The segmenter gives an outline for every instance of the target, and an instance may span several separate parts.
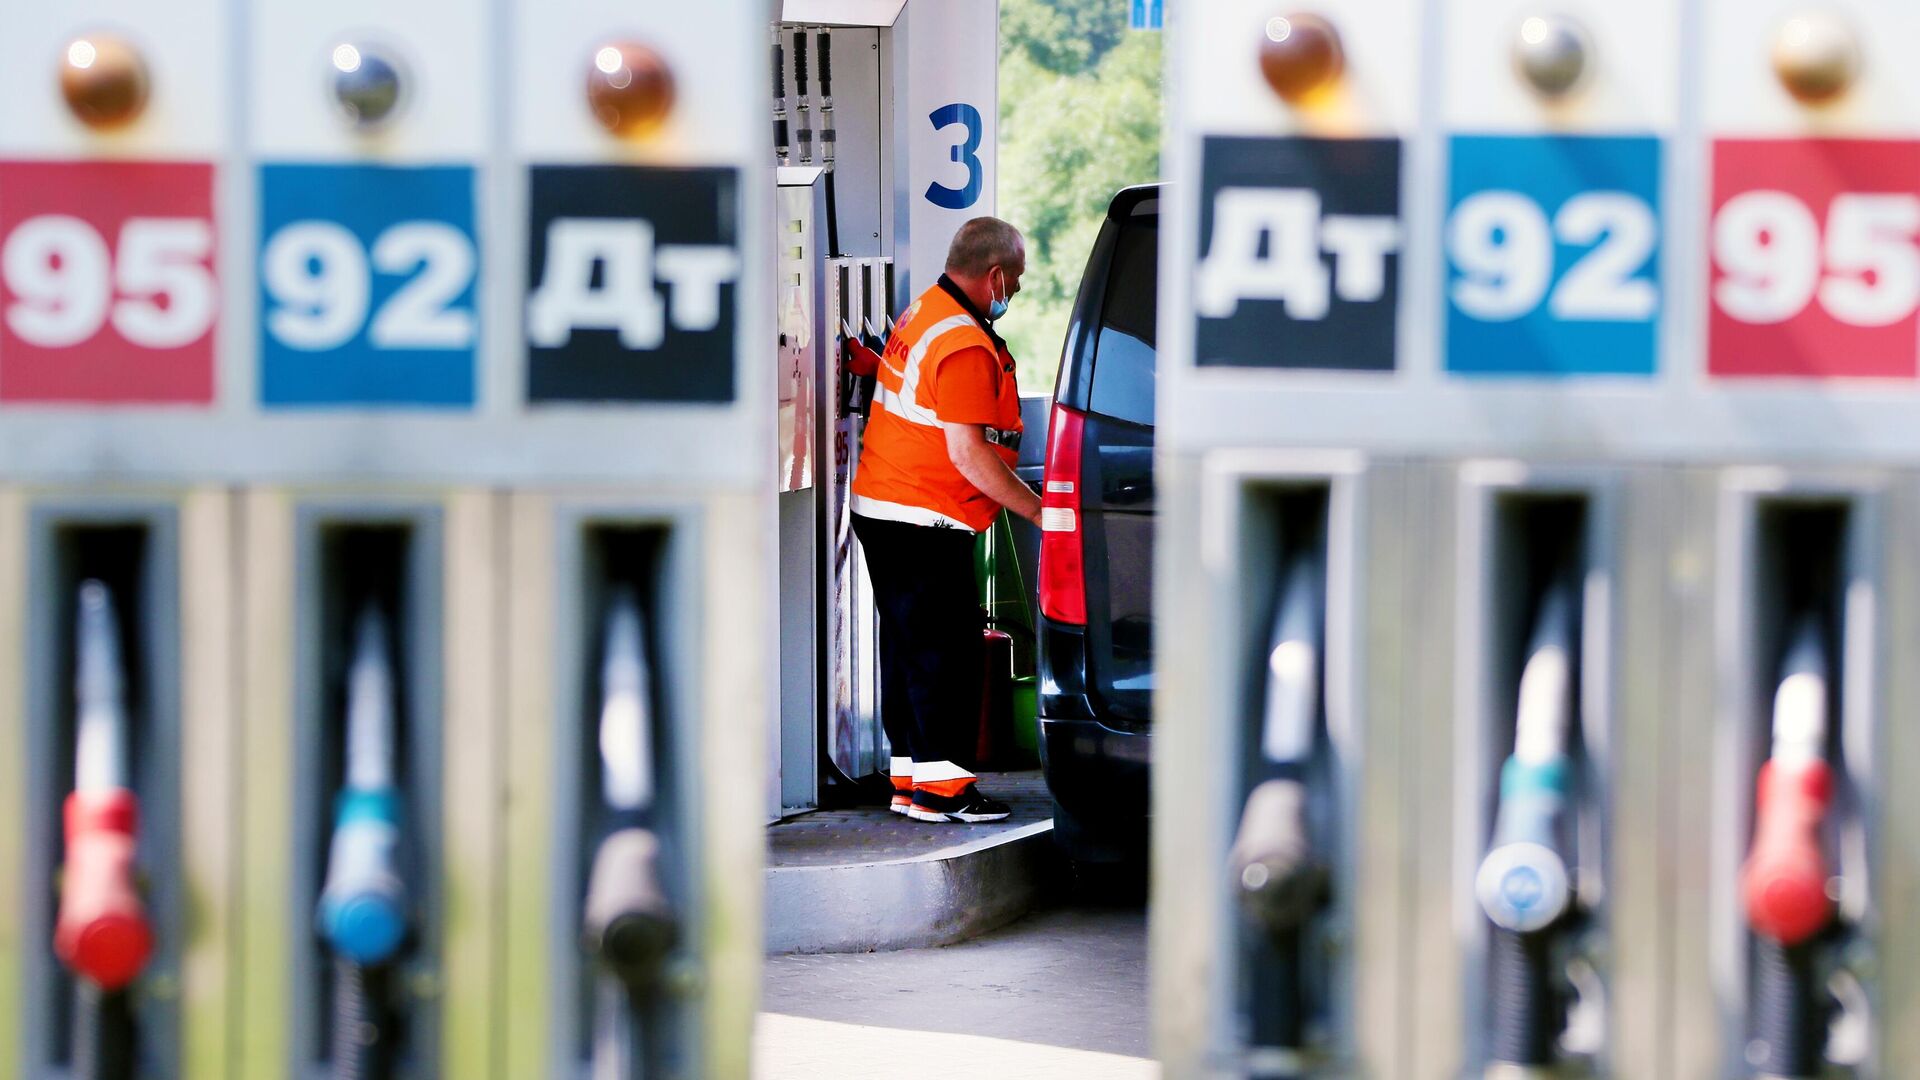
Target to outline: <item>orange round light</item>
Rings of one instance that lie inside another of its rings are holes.
[[[146,107],[150,90],[150,79],[147,67],[139,52],[123,40],[108,35],[96,34],[77,38],[67,44],[61,58],[60,71],[61,91],[70,109],[82,123],[95,130],[107,130],[124,126],[134,121]]]
[[[1263,76],[1276,93],[1290,103],[1296,103],[1339,77],[1344,69],[1344,56],[1338,32],[1330,22],[1316,14],[1299,13],[1273,17],[1266,22],[1261,39],[1259,59]]]
[[[606,43],[595,51],[589,63],[587,86],[588,103],[596,119],[613,134],[624,137],[649,134],[663,124],[673,105],[675,89],[671,72],[657,52],[647,46],[631,42]]]
[[[1852,28],[1834,16],[1823,12],[1808,12],[1789,17],[1780,25],[1775,37],[1771,58],[1776,75],[1789,93],[1804,104],[1821,104],[1840,96],[1858,76],[1861,60],[1859,44]]]

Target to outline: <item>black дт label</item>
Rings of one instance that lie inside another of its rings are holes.
[[[1402,237],[1399,215],[1400,143],[1396,139],[1215,138],[1203,143],[1199,261],[1194,274],[1195,360],[1198,365],[1300,369],[1393,370],[1399,260]]]
[[[530,175],[529,267],[524,329],[528,340],[527,396],[530,402],[727,402],[734,399],[736,297],[742,273],[737,217],[738,176],[734,169],[613,166],[533,166]]]

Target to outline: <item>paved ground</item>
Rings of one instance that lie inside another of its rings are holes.
[[[1007,1080],[1078,1078],[1149,1080],[1159,1075],[1148,1055],[1145,914],[1138,906],[1123,908],[1075,906],[1042,911],[974,941],[944,948],[873,954],[781,956],[767,959],[763,989],[763,1012],[756,1038],[756,1076],[765,1080],[899,1080],[913,1060],[947,1063],[937,1074]]]
[[[1008,803],[1012,813],[1006,821],[988,824],[924,823],[873,808],[804,813],[768,829],[768,867],[857,865],[918,857],[970,843],[1049,819],[1053,808],[1041,773],[1035,771],[981,774],[981,790]]]

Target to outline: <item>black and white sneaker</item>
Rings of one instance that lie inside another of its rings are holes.
[[[1000,821],[1010,817],[1010,807],[981,793],[976,785],[970,784],[962,793],[952,796],[944,796],[922,789],[915,789],[908,815],[913,820],[933,823],[947,822],[979,823]]]

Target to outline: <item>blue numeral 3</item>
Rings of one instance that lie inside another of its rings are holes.
[[[951,161],[967,165],[968,179],[964,188],[955,189],[936,182],[931,183],[926,193],[927,200],[940,207],[952,210],[961,210],[972,206],[978,201],[984,185],[984,169],[976,154],[984,138],[983,118],[976,108],[966,103],[955,103],[941,107],[929,115],[936,132],[954,125],[964,125],[966,132],[965,141],[950,148]]]

